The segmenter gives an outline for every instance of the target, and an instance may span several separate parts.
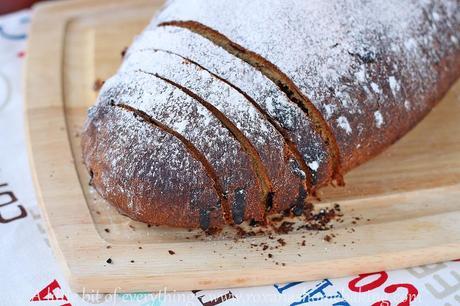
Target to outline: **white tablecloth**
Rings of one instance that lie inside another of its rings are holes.
[[[27,54],[25,48],[30,14],[27,10],[17,13],[0,17],[0,240],[0,305],[38,305],[133,305],[154,306],[165,305],[190,306],[272,305],[333,305],[337,306],[356,305],[434,305],[449,306],[460,305],[460,262],[450,262],[397,271],[380,272],[367,275],[353,276],[340,279],[332,279],[250,288],[176,293],[167,291],[149,293],[123,294],[115,292],[111,294],[99,294],[92,292],[78,294],[71,292],[57,264],[49,245],[35,197],[27,156],[24,126],[22,91],[22,75],[23,61]]]

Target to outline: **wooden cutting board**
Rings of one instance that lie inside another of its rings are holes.
[[[121,62],[120,53],[144,27],[161,4],[160,0],[133,0],[111,1],[78,0],[44,4],[35,8],[30,32],[25,87],[30,156],[38,198],[55,254],[74,290],[125,291],[145,291],[165,288],[178,290],[260,285],[349,275],[386,269],[394,269],[460,258],[460,115],[460,83],[456,84],[437,108],[413,131],[381,155],[347,175],[345,188],[327,188],[321,192],[322,203],[316,204],[318,208],[340,204],[344,213],[343,222],[334,224],[334,229],[325,232],[311,231],[298,231],[273,237],[262,235],[237,240],[227,231],[216,237],[203,237],[199,232],[159,227],[149,227],[120,215],[88,186],[88,177],[81,160],[79,132],[86,116],[87,108],[94,103],[97,93],[93,88],[95,81],[104,80],[114,73]],[[285,240],[286,246],[277,245],[279,237]],[[265,243],[271,247],[265,251],[260,246]],[[329,242],[324,239],[327,234],[334,238]]]

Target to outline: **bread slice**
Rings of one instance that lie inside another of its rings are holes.
[[[202,164],[179,139],[146,121],[128,110],[100,102],[97,107],[91,110],[82,135],[82,145],[84,161],[92,176],[92,184],[100,194],[123,213],[134,219],[151,224],[157,224],[206,229],[220,227],[224,224],[221,203],[214,181],[210,178]]]

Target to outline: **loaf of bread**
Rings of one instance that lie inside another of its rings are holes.
[[[341,185],[345,173],[378,154],[409,131],[433,108],[460,74],[460,5],[458,0],[343,0],[339,1],[327,0],[171,0],[129,48],[117,74],[105,82],[95,106],[91,108],[82,136],[83,157],[92,177],[92,184],[103,197],[131,218],[151,224],[208,229],[250,221],[264,221],[268,215],[290,210],[300,215],[309,198],[318,188],[333,183]]]

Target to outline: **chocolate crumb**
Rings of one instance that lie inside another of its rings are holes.
[[[270,252],[268,255],[268,258],[273,258],[273,256]]]
[[[282,221],[283,220],[283,216],[281,214],[280,216],[276,216],[272,218],[271,217],[271,221],[277,223]]]
[[[215,228],[208,228],[205,232],[206,235],[208,236],[212,236],[217,234],[221,232],[221,229]]]
[[[168,250],[168,253],[171,255],[175,255],[176,253],[174,251],[170,250]]]
[[[105,228],[104,231],[108,233],[110,233],[110,229],[109,228]]]
[[[286,234],[290,232],[292,232],[294,224],[293,222],[289,222],[285,221],[286,222],[282,222],[282,223],[279,227],[275,229],[277,233],[282,234]]]
[[[104,84],[106,82],[100,79],[96,79],[93,85],[93,90],[95,91],[99,91],[102,87]]]
[[[139,245],[138,249],[142,249],[141,245],[140,247]]]
[[[109,245],[107,245],[106,248],[109,249],[112,247]]]
[[[122,51],[121,52],[121,57],[124,58],[127,52],[128,48],[129,47],[124,47]]]
[[[111,264],[113,263],[112,259],[110,258],[109,257],[106,261],[106,263]]]
[[[331,236],[327,235],[326,236],[325,235],[323,239],[327,242],[331,242],[332,239]]]
[[[282,246],[285,246],[287,244],[284,239],[280,238],[276,241]]]

